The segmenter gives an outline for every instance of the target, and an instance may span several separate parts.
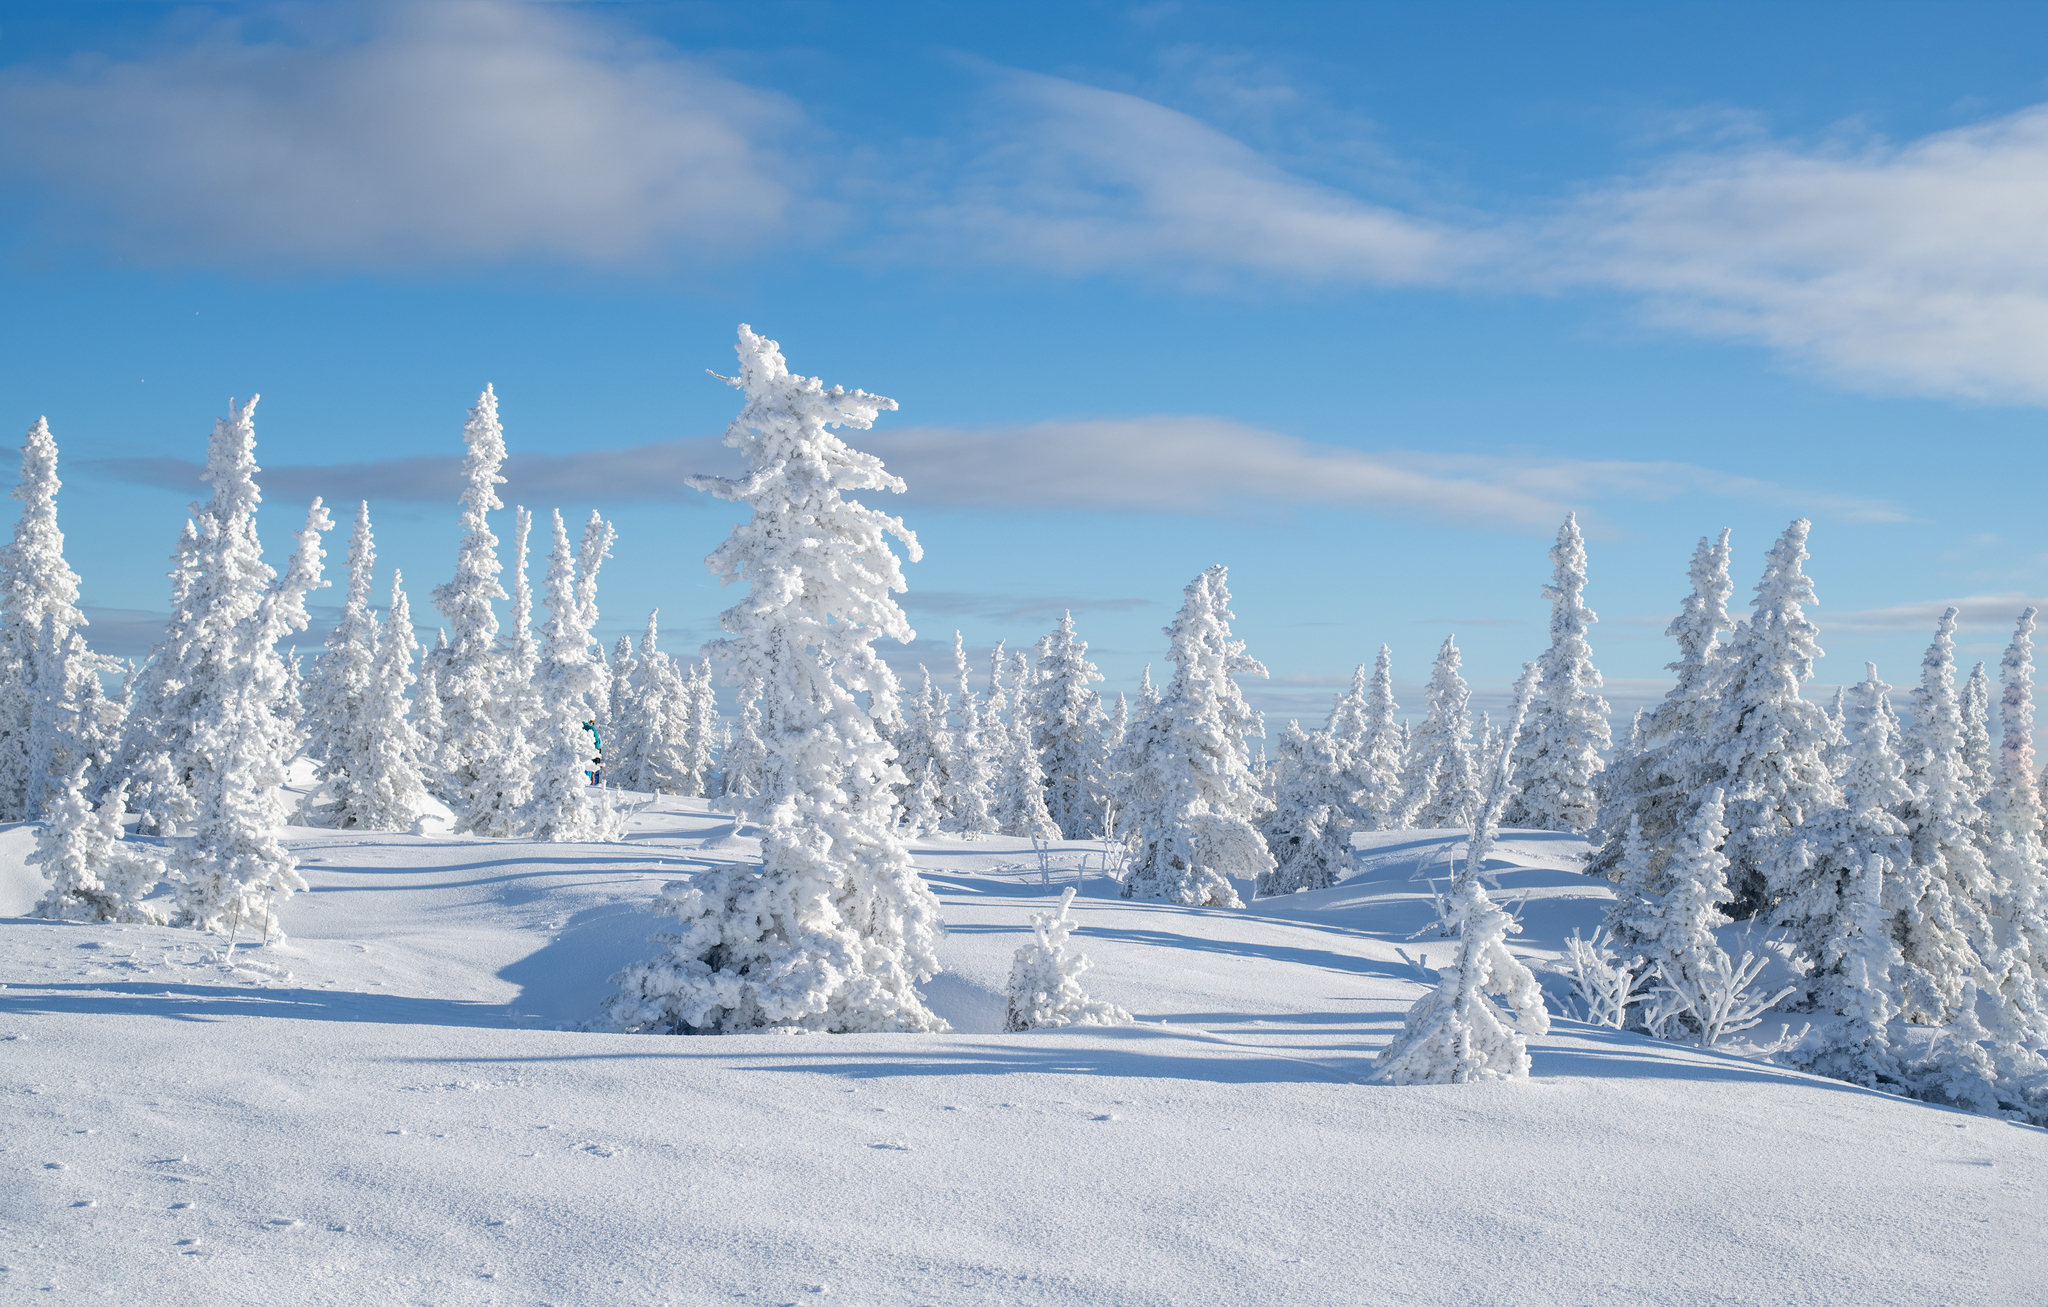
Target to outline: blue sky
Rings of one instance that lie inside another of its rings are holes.
[[[507,500],[615,519],[621,540],[599,591],[607,643],[660,606],[671,650],[695,649],[728,601],[702,566],[732,510],[679,487],[683,473],[717,469],[734,395],[716,381],[741,320],[782,342],[793,369],[895,397],[902,407],[863,437],[912,487],[895,503],[926,546],[905,601],[923,637],[894,660],[947,662],[956,625],[974,648],[1032,642],[1069,605],[1115,693],[1158,657],[1182,586],[1212,562],[1229,564],[1240,633],[1274,679],[1248,688],[1269,713],[1311,715],[1385,641],[1411,709],[1437,643],[1455,632],[1484,703],[1546,642],[1546,545],[1568,509],[1589,528],[1596,652],[1618,709],[1658,694],[1693,541],[1726,525],[1735,532],[1739,604],[1786,521],[1811,516],[1826,685],[1860,679],[1865,658],[1908,684],[1941,605],[1963,605],[1965,658],[1996,655],[2019,608],[2048,592],[2038,453],[2048,392],[2048,9],[1994,4],[741,4],[248,6],[0,3],[0,296],[0,420],[50,419],[65,459],[62,519],[102,649],[145,653],[204,435],[229,398],[256,392],[268,538],[281,550],[309,495],[372,500],[383,568],[403,567],[417,616],[452,566],[456,530],[448,480],[466,406],[494,383],[515,460]]]

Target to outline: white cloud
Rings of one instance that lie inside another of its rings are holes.
[[[1827,614],[1813,614],[1823,629],[1850,632],[1927,631],[1930,635],[1941,614],[1949,607],[1957,608],[1960,629],[2011,629],[2025,607],[2048,609],[2048,598],[2031,597],[2020,591],[1914,603],[1886,608]]]
[[[1392,284],[1441,283],[1474,258],[1480,238],[1295,177],[1243,143],[1186,114],[1142,98],[1045,75],[1001,70],[994,89],[1005,116],[1001,139],[953,179],[947,199],[919,215],[917,225],[946,235],[978,259],[1047,268],[1070,274],[1173,268],[1204,273],[1220,269],[1309,280]]]
[[[1606,500],[1660,500],[1695,494],[1772,503],[1859,520],[1896,520],[1899,514],[1883,503],[1793,489],[1684,464],[1434,455],[1405,451],[1369,452],[1307,441],[1217,417],[1164,415],[973,428],[907,427],[860,432],[856,441],[909,483],[908,496],[878,502],[944,508],[1217,514],[1263,507],[1321,507],[1416,516],[1473,527],[1529,532],[1553,531],[1566,513]],[[693,473],[734,471],[734,455],[712,437],[693,437],[627,448],[566,453],[514,451],[507,464],[506,502],[603,504],[625,500],[697,501],[684,480]],[[444,455],[336,465],[267,465],[258,479],[272,498],[452,503],[461,486],[460,457]],[[114,479],[202,492],[201,465],[188,459],[154,458],[85,461],[84,470]]]
[[[865,433],[860,444],[884,457],[910,484],[910,498],[947,505],[1210,514],[1252,504],[1330,507],[1409,514],[1511,530],[1553,530],[1566,512],[1603,499],[1665,499],[1691,494],[1776,502],[1860,520],[1897,520],[1897,512],[1881,502],[1814,494],[1684,464],[1434,455],[1403,451],[1369,452],[1307,441],[1213,416],[1152,416],[1133,418],[1048,422],[967,430],[919,426]]]
[[[1816,364],[1852,384],[1877,389],[1996,400],[2048,401],[2048,106],[2037,106],[2003,118],[1906,142],[1762,143],[1674,160],[1645,178],[1614,184],[1593,194],[1550,236],[1551,252],[1568,277],[1646,293],[1661,320],[1690,331],[1753,339]]]
[[[740,85],[675,53],[566,11],[489,0],[300,9],[289,40],[250,40],[235,23],[212,28],[198,41],[126,61],[83,61],[51,73],[14,69],[0,80],[0,114],[9,123],[0,157],[60,192],[70,217],[146,262],[395,267],[485,263],[528,255],[603,266],[675,248],[745,244],[781,226],[791,193],[762,142],[797,120],[784,98]]]

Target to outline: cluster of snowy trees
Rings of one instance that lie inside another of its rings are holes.
[[[375,546],[367,503],[355,515],[342,616],[309,668],[282,642],[308,625],[305,594],[324,585],[322,535],[332,523],[315,499],[282,577],[261,560],[252,399],[216,424],[207,452],[208,501],[193,506],[171,556],[172,613],[161,641],[141,668],[127,667],[119,696],[106,696],[100,675],[120,665],[90,651],[56,520],[56,443],[40,419],[23,444],[20,518],[0,560],[0,820],[45,819],[35,857],[52,883],[37,911],[61,919],[157,921],[272,938],[279,898],[306,887],[274,830],[292,815],[283,790],[288,765],[301,755],[315,763],[319,787],[303,806],[303,819],[372,832],[415,829],[429,812],[445,811],[457,831],[544,840],[610,839],[618,820],[605,796],[592,796],[601,733],[610,735],[609,778],[640,790],[705,795],[724,736],[708,663],[681,664],[659,649],[653,615],[637,648],[624,639],[609,662],[593,640],[598,570],[614,539],[611,526],[593,513],[575,544],[556,512],[543,594],[549,619],[535,632],[526,562],[531,515],[515,512],[513,592],[505,594],[491,520],[505,452],[494,395],[487,387],[465,426],[467,483],[455,577],[433,595],[449,626],[422,658],[401,577],[394,571],[383,615],[373,605]],[[170,909],[144,899],[164,880],[177,885]],[[158,844],[122,839],[126,813]],[[502,631],[492,601],[510,598],[512,623]]]
[[[904,851],[910,835],[1101,838],[1126,848],[1125,897],[1238,907],[1237,880],[1276,895],[1327,886],[1345,874],[1358,830],[1446,826],[1474,832],[1448,909],[1460,952],[1387,1057],[1395,1080],[1520,1074],[1531,984],[1499,942],[1511,928],[1484,895],[1484,853],[1499,824],[1587,834],[1592,870],[1619,886],[1605,934],[1574,945],[1574,967],[1605,1021],[1712,1044],[1788,996],[1815,1032],[1788,1045],[1796,1062],[1861,1084],[2048,1120],[2048,834],[2032,742],[2033,609],[2023,614],[1993,684],[1982,664],[1957,689],[1952,610],[1941,619],[1903,723],[1874,667],[1833,713],[1801,697],[1819,655],[1803,520],[1774,545],[1748,619],[1731,619],[1728,533],[1695,551],[1669,694],[1613,747],[1590,645],[1585,541],[1568,517],[1552,550],[1550,647],[1524,672],[1511,722],[1475,721],[1455,641],[1442,643],[1414,726],[1399,718],[1387,647],[1312,732],[1290,721],[1269,764],[1250,750],[1266,730],[1236,681],[1265,671],[1234,636],[1225,569],[1196,576],[1166,633],[1171,677],[1109,707],[1069,613],[1028,654],[996,648],[980,695],[958,632],[950,678],[905,694],[874,641],[911,639],[892,539],[919,557],[905,524],[843,494],[904,486],[832,428],[864,429],[894,401],[791,374],[776,344],[740,328],[742,409],[726,434],[748,471],[696,484],[753,510],[708,561],[714,573],[751,591],[694,663],[661,651],[655,621],[607,655],[595,640],[598,577],[615,532],[594,512],[577,536],[553,513],[538,628],[528,573],[529,512],[513,511],[509,594],[492,522],[506,449],[490,388],[469,415],[457,567],[432,597],[447,626],[422,654],[398,574],[378,614],[369,505],[355,514],[342,616],[309,668],[281,644],[307,626],[306,594],[323,586],[325,507],[313,501],[282,575],[261,561],[252,400],[217,422],[208,446],[209,500],[194,505],[171,555],[172,614],[158,648],[107,696],[101,676],[122,668],[90,650],[56,519],[56,444],[40,420],[23,443],[20,519],[0,556],[0,820],[44,819],[35,858],[52,882],[39,910],[50,917],[151,921],[274,937],[279,898],[305,887],[280,841],[287,766],[304,755],[320,780],[302,816],[348,829],[404,831],[439,809],[460,833],[566,841],[613,838],[619,820],[595,774],[633,790],[716,797],[761,827],[762,859],[667,889],[660,906],[679,923],[656,957],[624,971],[606,1019],[621,1031],[939,1029],[915,988],[936,969],[937,908]],[[1079,994],[1063,909],[1019,963],[1020,1024],[1115,1019]],[[1717,930],[1743,920],[1774,930],[1794,983],[1767,997],[1752,988],[1766,961],[1730,958]],[[713,667],[741,704],[735,731],[718,716]],[[1520,1034],[1484,1005],[1506,995]]]
[[[1751,1024],[1764,1005],[1791,996],[1782,1010],[1810,1015],[1813,1032],[1787,1052],[1793,1062],[1858,1084],[2045,1122],[2048,1115],[2048,847],[2044,847],[2042,789],[2033,748],[2033,608],[2024,610],[1999,666],[1995,748],[1991,681],[1980,663],[1958,691],[1953,608],[1940,616],[1903,724],[1873,664],[1838,714],[1800,696],[1821,650],[1804,606],[1816,600],[1804,568],[1809,525],[1796,520],[1772,548],[1748,619],[1730,619],[1729,534],[1700,542],[1691,571],[1691,591],[1668,633],[1678,640],[1677,681],[1658,707],[1642,715],[1600,780],[1602,839],[1591,869],[1619,883],[1608,926],[1619,955],[1606,963],[1629,976],[1615,1021],[1707,1042],[1733,1016]],[[1744,994],[1762,960],[1731,960],[1714,932],[1734,920],[1781,930],[1797,981],[1775,996]]]

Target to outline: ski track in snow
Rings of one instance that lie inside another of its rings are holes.
[[[701,801],[664,799],[642,810],[619,845],[563,845],[288,829],[313,890],[283,905],[288,943],[236,948],[184,930],[0,921],[0,1301],[186,1303],[1549,1304],[1897,1304],[2042,1302],[2048,1151],[2042,1132],[1919,1105],[1772,1066],[1557,1020],[1527,1083],[1402,1089],[1361,1083],[1426,979],[1408,960],[1448,950],[1425,932],[1456,832],[1361,835],[1356,876],[1336,888],[1219,911],[1124,903],[1101,873],[1081,877],[1075,944],[1093,960],[1086,988],[1137,1013],[1138,1025],[1001,1035],[1010,956],[1095,845],[1057,845],[1049,888],[1024,840],[924,840],[912,847],[946,909],[945,971],[925,991],[954,1034],[685,1039],[582,1033],[619,965],[646,955],[662,921],[642,909],[664,882],[758,850]],[[1581,840],[1509,831],[1496,850],[1501,900],[1525,925],[1513,942],[1558,1000],[1564,981],[1545,971],[1574,927],[1591,932],[1609,891],[1578,873]],[[0,828],[0,913],[21,914],[38,894],[27,827]]]

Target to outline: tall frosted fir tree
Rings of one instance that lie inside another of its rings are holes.
[[[1800,686],[1812,676],[1813,661],[1821,655],[1815,624],[1804,616],[1803,604],[1817,602],[1811,582],[1802,571],[1810,523],[1803,519],[1792,522],[1768,555],[1750,618],[1739,628],[1727,654],[1729,664],[1717,698],[1717,712],[1704,732],[1707,780],[1724,788],[1731,888],[1736,896],[1729,915],[1742,921],[1791,894],[1805,873],[1809,855],[1796,830],[1805,817],[1839,807],[1843,801],[1828,761],[1838,735],[1824,708],[1801,697]]]
[[[1676,676],[1671,690],[1635,732],[1635,747],[1617,759],[1601,777],[1603,797],[1600,826],[1607,839],[1588,867],[1589,873],[1617,879],[1631,823],[1640,829],[1650,853],[1650,883],[1657,886],[1664,852],[1693,821],[1700,792],[1717,773],[1709,748],[1711,729],[1719,711],[1718,692],[1729,665],[1728,650],[1719,637],[1734,627],[1726,606],[1733,590],[1730,574],[1730,533],[1724,529],[1715,541],[1700,538],[1690,568],[1691,589],[1665,633],[1677,641],[1680,656],[1666,667]]]
[[[956,712],[959,720],[948,777],[947,805],[951,812],[955,830],[972,839],[996,833],[999,828],[993,812],[994,778],[997,762],[987,735],[987,724],[969,680],[969,667],[960,631],[955,633]]]
[[[1552,583],[1543,590],[1551,605],[1551,644],[1539,661],[1541,691],[1515,744],[1517,781],[1503,824],[1578,833],[1592,830],[1599,815],[1594,781],[1602,767],[1601,755],[1611,743],[1608,705],[1599,693],[1603,679],[1594,664],[1586,631],[1598,619],[1582,598],[1587,579],[1587,555],[1575,514],[1568,516],[1549,555],[1554,567]]]
[[[356,825],[349,815],[348,780],[356,766],[351,747],[375,671],[377,624],[370,605],[375,551],[367,501],[361,501],[355,521],[348,556],[348,584],[342,616],[325,642],[325,652],[316,659],[305,692],[306,756],[319,764],[319,775],[334,794],[334,806],[326,815],[340,825]]]
[[[1360,698],[1358,732],[1346,758],[1346,773],[1353,791],[1355,808],[1364,829],[1375,830],[1391,827],[1400,815],[1402,800],[1402,765],[1404,748],[1391,681],[1391,651],[1384,643],[1379,649],[1370,679],[1362,688],[1354,676],[1353,696]]]
[[[905,782],[875,716],[892,711],[893,679],[871,645],[884,635],[907,643],[915,635],[892,594],[905,589],[892,535],[914,562],[922,551],[902,521],[842,496],[848,490],[904,490],[877,458],[848,447],[830,427],[866,428],[895,401],[789,373],[777,345],[741,325],[737,349],[746,404],[723,438],[744,456],[748,471],[737,479],[697,478],[692,484],[753,509],[707,561],[722,581],[748,583],[748,599],[720,615],[727,636],[709,649],[734,684],[761,683],[766,757],[763,792],[753,803],[762,825],[760,864],[738,864],[665,887],[659,906],[680,923],[655,958],[620,971],[607,1019],[621,1031],[727,1033],[772,1029],[847,1032],[940,1030],[946,1025],[926,1008],[915,986],[938,972],[939,904],[917,874],[896,831],[893,789]]]
[[[1031,720],[1033,740],[1046,778],[1048,811],[1066,839],[1085,839],[1100,832],[1106,784],[1106,764],[1101,745],[1103,714],[1099,695],[1090,685],[1104,679],[1086,656],[1087,644],[1077,638],[1070,612],[1064,612],[1055,629],[1038,642],[1036,664],[1028,686],[1020,688],[1020,700]]]
[[[17,821],[33,815],[30,795],[65,783],[65,775],[44,776],[31,786],[32,723],[38,700],[51,695],[75,702],[78,679],[44,667],[38,646],[62,655],[70,650],[74,630],[87,624],[77,605],[79,580],[64,560],[62,534],[57,525],[56,496],[61,484],[56,475],[57,449],[45,419],[36,420],[22,446],[21,479],[11,494],[23,504],[9,543],[0,549],[0,821]],[[79,675],[96,674],[97,661],[85,655]]]
[[[276,932],[275,908],[284,896],[306,888],[293,857],[274,837],[288,810],[282,794],[286,762],[301,743],[294,715],[282,711],[291,679],[277,640],[308,625],[303,596],[322,585],[320,533],[332,525],[319,500],[315,499],[283,577],[264,563],[255,519],[259,503],[252,399],[215,424],[205,473],[215,493],[195,514],[181,606],[171,623],[182,640],[160,644],[153,659],[150,712],[133,714],[123,753],[132,758],[153,749],[192,796],[191,834],[172,852],[171,867],[181,878],[176,921],[203,929],[268,937]]]
[[[1225,568],[1210,567],[1186,588],[1183,608],[1167,629],[1175,672],[1155,712],[1131,726],[1123,749],[1128,827],[1136,841],[1122,893],[1125,898],[1166,900],[1189,906],[1242,907],[1229,877],[1258,878],[1272,873],[1275,863],[1255,823],[1263,814],[1264,801],[1250,767],[1248,736],[1263,735],[1263,717],[1246,704],[1234,677],[1268,673],[1231,635]]]
[[[609,691],[595,671],[602,662],[591,633],[598,615],[595,600],[595,574],[614,537],[611,525],[594,516],[585,528],[581,549],[573,550],[559,511],[553,515],[553,545],[544,587],[551,620],[546,624],[536,685],[538,757],[533,768],[533,794],[524,815],[526,829],[538,840],[565,842],[597,840],[605,836],[603,813],[589,798],[592,740],[584,725],[594,720],[599,700]]]
[[[2026,1082],[2044,1070],[2038,1046],[2048,1042],[2048,849],[2043,848],[2041,808],[2034,765],[2033,650],[2036,610],[2030,606],[2022,614],[2000,664],[2000,734],[1991,789],[1981,805],[1986,815],[1987,861],[1996,885],[1991,909],[1993,953],[1984,959],[1995,988],[1996,1018],[1992,1027],[2001,1070],[2008,1079]]]
[[[352,766],[344,824],[375,831],[404,831],[414,826],[425,808],[427,797],[422,778],[424,743],[409,717],[408,689],[415,683],[413,668],[418,649],[400,573],[394,568],[390,604],[377,632],[375,663],[349,743]]]
[[[1901,1004],[1909,1021],[1939,1026],[1959,1009],[1965,985],[1975,976],[1979,953],[1994,955],[1989,907],[1995,896],[1984,850],[1975,837],[1975,821],[1982,814],[1972,801],[1973,781],[1964,753],[1963,718],[1955,687],[1954,635],[1958,610],[1952,607],[1943,612],[1922,664],[1921,679],[1912,700],[1913,727],[1902,748],[1911,796],[1901,808],[1912,844],[1914,863],[1927,873],[1912,882],[1910,899],[1900,914],[1899,938],[1902,954]]]
[[[437,748],[442,796],[453,809],[459,829],[472,830],[498,803],[497,783],[502,774],[503,729],[494,706],[500,690],[498,622],[492,601],[508,598],[499,580],[498,540],[490,528],[488,514],[504,507],[494,488],[506,479],[498,473],[506,456],[494,390],[487,385],[465,424],[464,490],[460,522],[463,528],[454,578],[433,590],[433,603],[446,619],[453,634],[445,653],[437,650],[432,677],[441,702],[442,735]]]
[[[1452,637],[1447,637],[1439,652],[1426,693],[1426,718],[1412,737],[1404,767],[1404,804],[1408,822],[1419,828],[1444,828],[1472,823],[1482,797],[1474,764],[1468,686],[1460,674],[1461,656]]]

